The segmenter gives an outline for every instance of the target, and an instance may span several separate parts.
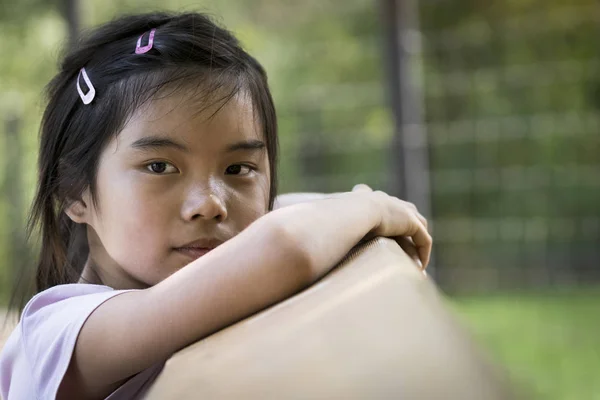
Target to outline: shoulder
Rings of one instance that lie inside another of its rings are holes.
[[[93,294],[110,292],[115,290],[107,286],[90,284],[65,284],[63,285],[58,285],[50,288],[37,294],[31,298],[23,310],[23,315],[27,315],[32,314],[45,307],[71,298],[85,296]]]
[[[23,341],[25,346],[35,345],[29,341],[41,339],[48,334],[55,334],[73,328],[74,324],[83,323],[91,313],[102,303],[119,292],[107,286],[83,284],[69,284],[55,286],[37,294],[27,304],[23,310],[19,324]]]
[[[2,377],[0,384],[0,395],[5,399],[16,398],[12,396],[7,396],[9,385],[11,392],[21,392],[17,387],[23,381],[23,377],[29,377],[31,390],[35,391],[39,398],[53,398],[68,366],[81,327],[92,312],[105,301],[124,291],[118,291],[106,286],[87,284],[69,284],[56,286],[39,293],[30,300],[23,310],[20,321],[7,342],[0,356],[0,366]]]
[[[65,307],[73,306],[79,303],[79,301],[85,301],[92,298],[99,297],[96,295],[109,294],[116,291],[107,286],[87,284],[66,284],[52,287],[35,295],[26,305],[23,310],[20,323],[26,322],[40,312],[44,313],[50,311],[58,311],[57,305],[61,305],[60,310],[63,311]],[[69,300],[77,299],[77,301],[69,301]]]

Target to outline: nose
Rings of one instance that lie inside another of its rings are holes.
[[[227,209],[223,200],[213,192],[208,192],[198,192],[190,194],[184,203],[182,209],[182,218],[187,221],[191,221],[199,219],[208,220],[216,220],[218,223],[224,221],[227,217]]]

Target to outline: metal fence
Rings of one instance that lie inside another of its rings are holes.
[[[556,285],[579,285],[600,277],[600,108],[600,7],[595,1],[579,1],[574,3],[534,2],[528,7],[509,6],[509,1],[455,12],[456,19],[441,27],[434,24],[437,14],[448,10],[452,2],[422,2],[424,48],[426,121],[431,159],[432,196],[440,277],[448,286],[460,286],[463,281],[486,288],[507,288]]]
[[[528,6],[496,1],[492,4],[457,1],[428,1],[390,0],[366,5],[362,13],[378,20],[380,38],[361,37],[358,44],[379,43],[380,57],[365,58],[361,63],[387,63],[387,75],[382,68],[373,68],[368,80],[354,80],[316,88],[299,80],[299,90],[309,92],[309,106],[299,118],[308,127],[300,132],[300,142],[286,149],[298,157],[299,182],[304,189],[326,191],[347,189],[353,183],[362,180],[414,201],[432,220],[435,243],[435,277],[444,289],[470,291],[577,285],[600,281],[600,45],[600,6],[594,1],[580,1],[566,5],[558,2],[529,2]],[[397,124],[381,125],[378,132],[365,132],[365,121],[382,108],[390,106]],[[337,113],[348,125],[334,130],[320,122]],[[352,25],[347,15],[338,19]],[[352,128],[358,119],[361,131]]]
[[[507,2],[470,2],[462,0],[387,0],[309,1],[298,3],[266,0],[256,4],[226,1],[223,10],[237,10],[232,27],[267,69],[278,108],[281,142],[281,191],[348,191],[355,183],[364,182],[416,202],[432,222],[435,244],[435,278],[447,290],[487,290],[563,284],[576,285],[600,279],[600,45],[600,7],[595,0],[580,0],[566,4],[556,1]],[[83,9],[95,18],[86,18],[87,23],[99,23],[107,18],[98,11],[108,4],[88,2]],[[9,191],[10,174],[4,170],[4,203],[23,200]],[[137,2],[124,0],[124,11],[137,10]],[[246,31],[244,25],[260,26],[260,30]],[[4,227],[11,213],[4,208]]]

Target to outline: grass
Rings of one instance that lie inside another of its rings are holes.
[[[479,343],[490,352],[492,357],[507,369],[512,379],[536,399],[561,400],[600,400],[600,293],[599,289],[568,290],[531,294],[520,294],[471,297],[455,297],[450,300],[451,305]]]

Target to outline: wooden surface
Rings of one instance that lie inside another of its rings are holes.
[[[228,328],[177,353],[168,362],[147,396],[146,400],[183,399],[464,399],[490,400],[511,398],[503,381],[472,345],[470,338],[456,323],[444,307],[436,289],[394,241],[378,238],[359,247],[334,271],[312,287],[286,301]]]

